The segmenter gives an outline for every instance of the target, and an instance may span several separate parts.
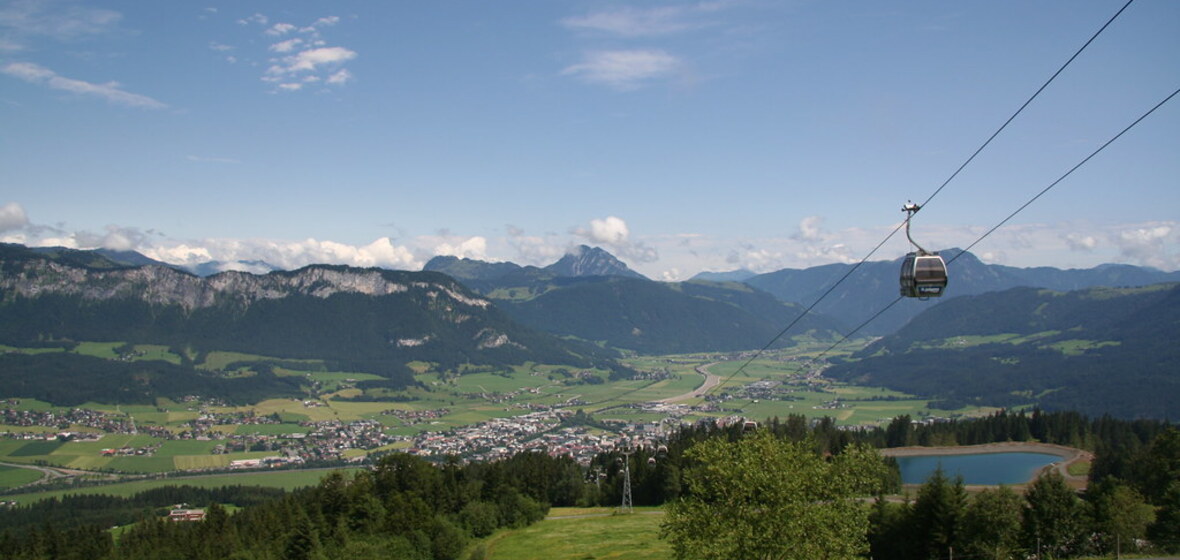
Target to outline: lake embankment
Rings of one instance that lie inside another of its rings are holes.
[[[1053,463],[1038,471],[1028,482],[1032,481],[1047,469],[1055,469],[1064,477],[1069,485],[1077,490],[1085,488],[1088,477],[1069,474],[1069,466],[1075,463],[1093,461],[1093,454],[1087,451],[1066,446],[1036,442],[1002,442],[976,445],[935,447],[925,447],[917,446],[880,449],[882,456],[893,457],[940,456],[985,454],[994,453],[1040,453],[1059,456],[1061,460]],[[1011,485],[1015,489],[1021,489],[1024,484]]]

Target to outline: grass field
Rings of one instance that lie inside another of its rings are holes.
[[[36,470],[0,465],[0,490],[5,490],[16,487],[36,481],[42,478],[42,473]]]
[[[174,364],[180,364],[182,360],[181,356],[170,351],[167,346],[157,345],[139,344],[134,347],[135,351],[142,354],[136,357],[137,360],[164,361]]]
[[[106,359],[116,359],[120,356],[114,349],[126,344],[123,342],[80,342],[73,352],[80,354]]]
[[[331,470],[295,470],[294,471],[252,472],[235,474],[161,478],[74,489],[16,494],[4,497],[20,504],[27,504],[46,499],[66,495],[92,495],[99,494],[126,497],[148,490],[168,486],[178,486],[185,485],[203,488],[215,488],[225,486],[262,486],[289,490],[316,485]],[[347,472],[353,469],[340,469]]]
[[[523,529],[511,530],[495,534],[484,543],[487,560],[666,560],[672,558],[672,551],[668,543],[658,538],[660,524],[664,518],[662,510],[654,508],[637,508],[635,514],[613,515],[608,507],[589,510],[568,508],[554,508],[547,519]],[[564,517],[569,515],[590,515],[587,517]]]

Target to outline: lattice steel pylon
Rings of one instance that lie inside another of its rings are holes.
[[[633,513],[633,509],[631,485],[629,465],[629,459],[633,451],[630,450],[622,452],[623,456],[623,467],[624,483],[622,495],[622,502],[618,513]]]

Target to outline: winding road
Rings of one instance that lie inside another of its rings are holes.
[[[696,367],[695,370],[705,377],[704,383],[692,391],[658,401],[662,403],[669,404],[691,399],[696,398],[701,398],[712,389],[721,383],[721,378],[708,371],[709,368],[722,362],[714,362],[712,363]]]

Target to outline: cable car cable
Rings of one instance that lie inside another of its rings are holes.
[[[953,180],[1027,107],[1093,42],[1135,1],[1129,0],[1110,18],[1063,64],[985,141],[919,206],[924,207],[939,194]],[[712,389],[723,386],[767,350],[808,314],[824,299],[870,258],[902,228],[909,221],[904,221],[896,227],[879,243],[781,331],[729,376]],[[848,333],[842,341],[853,333]],[[710,388],[706,395],[712,392]]]
[[[1092,152],[1057,179],[1039,192],[978,238],[967,247],[947,261],[948,265],[956,260],[975,246],[1045,194],[1102,151],[1158,109],[1180,93],[1180,88],[1178,88],[1138,118]],[[879,311],[804,365],[804,369],[813,364],[904,298],[898,297]]]
[[[960,253],[951,258],[947,263],[952,262],[964,253],[968,251],[989,235],[1005,224],[1012,218],[1034,202],[1111,144],[1178,94],[1180,94],[1180,88],[1178,88],[1125,128],[1102,145],[1056,180],[1046,187],[1000,222],[977,239]]]
[[[919,206],[924,207],[934,198],[998,136],[1015,118],[1039,96],[1084,50],[1132,4],[1134,0],[1129,0],[1078,49],[1030,98],[1018,109],[945,181]]]

